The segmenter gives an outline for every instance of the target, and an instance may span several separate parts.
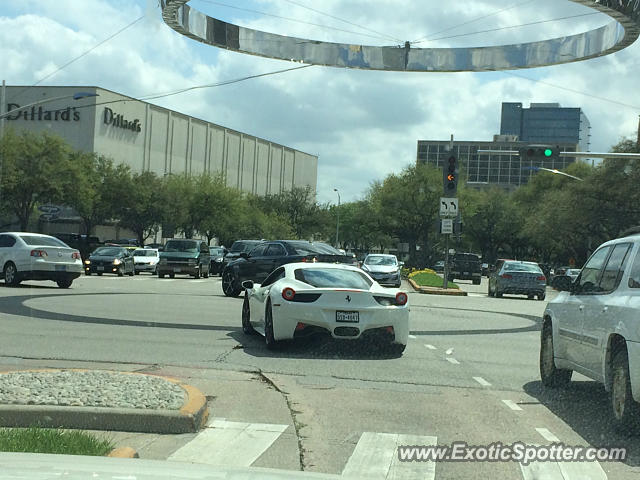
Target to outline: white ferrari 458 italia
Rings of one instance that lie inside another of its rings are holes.
[[[273,349],[280,340],[300,338],[319,332],[328,333],[335,338],[344,339],[372,338],[388,352],[400,354],[406,348],[409,332],[409,316],[408,297],[406,293],[396,289],[383,288],[368,275],[358,268],[342,264],[318,263],[290,263],[277,268],[259,285],[249,280],[242,283],[245,293],[242,314],[242,327],[245,334],[252,334],[257,331],[264,336],[267,348]]]

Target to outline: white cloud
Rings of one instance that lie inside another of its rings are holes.
[[[417,139],[448,139],[451,132],[460,140],[488,140],[499,131],[500,104],[504,101],[531,102],[558,102],[567,107],[582,107],[592,123],[592,150],[606,150],[623,136],[635,135],[639,111],[596,99],[597,95],[640,107],[636,73],[640,60],[640,45],[634,45],[614,55],[574,64],[514,73],[589,94],[584,95],[503,73],[434,74],[374,72],[315,67],[216,88],[198,90],[154,101],[164,106],[319,155],[318,199],[335,202],[334,188],[339,188],[344,202],[363,195],[370,183],[415,161]],[[52,85],[95,85],[136,97],[296,66],[292,64],[216,49],[183,37],[163,24],[153,1],[64,0],[29,0],[0,6],[0,56],[3,60],[3,75],[9,84],[32,84],[145,13],[148,17],[43,82]],[[492,0],[402,2],[398,1],[295,0],[351,22],[391,36],[413,40],[426,36],[441,37],[579,14],[590,11],[575,3],[543,0],[528,3],[442,33],[438,32],[523,2]],[[194,0],[193,7],[243,25],[291,35],[353,43],[394,44],[390,39],[376,39],[263,16]],[[602,14],[558,22],[424,43],[420,47],[465,46],[539,40],[578,32],[604,24]],[[349,30],[364,30],[282,0],[243,1],[236,6]]]

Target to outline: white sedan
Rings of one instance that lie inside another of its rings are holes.
[[[136,275],[143,271],[147,271],[154,275],[156,274],[156,268],[159,261],[159,253],[158,249],[148,248],[135,249],[133,253],[135,275]]]
[[[70,287],[74,279],[79,277],[83,271],[83,267],[79,251],[70,247],[57,238],[41,234],[22,232],[2,232],[0,236],[0,264],[6,286],[17,286],[22,280],[48,280],[55,281],[61,289]]]
[[[242,283],[245,293],[242,314],[242,326],[245,334],[251,334],[257,331],[264,336],[267,348],[272,349],[281,340],[303,337],[319,332],[327,332],[336,339],[358,339],[364,337],[374,337],[391,353],[401,354],[406,347],[409,333],[409,311],[407,293],[398,290],[383,288],[359,268],[341,264],[317,263],[290,263],[277,268],[259,285],[249,280]]]

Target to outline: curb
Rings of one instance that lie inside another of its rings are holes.
[[[408,281],[415,291],[425,294],[441,295],[452,296],[467,296],[467,292],[460,289],[446,289],[434,287],[427,287],[419,286],[416,282],[409,278],[408,277]]]
[[[185,389],[187,399],[179,410],[156,409],[137,409],[43,405],[13,405],[0,404],[0,427],[29,427],[34,426],[54,428],[92,430],[100,430],[145,433],[173,434],[198,432],[204,425],[208,417],[207,399],[201,391],[174,378],[154,375],[176,384]],[[55,371],[59,369],[39,369],[37,370],[17,370],[12,372]],[[146,375],[145,374],[126,372],[114,372],[118,373]],[[88,371],[85,369],[66,369],[73,371]]]

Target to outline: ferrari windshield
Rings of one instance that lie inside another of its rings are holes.
[[[338,268],[320,268],[296,269],[294,273],[296,279],[317,288],[347,288],[367,290],[371,287],[372,283],[363,273],[357,271]]]

